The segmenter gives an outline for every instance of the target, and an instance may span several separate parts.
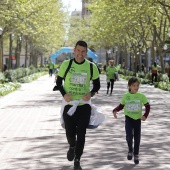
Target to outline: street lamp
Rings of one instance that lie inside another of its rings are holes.
[[[3,46],[2,41],[2,36],[3,30],[0,26],[0,70],[3,71],[3,49],[2,44]]]

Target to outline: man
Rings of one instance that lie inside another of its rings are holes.
[[[87,54],[87,43],[84,41],[78,41],[75,46],[74,51],[75,57],[67,74],[65,78],[65,72],[68,67],[70,60],[65,60],[60,67],[60,68],[56,82],[58,88],[62,95],[64,99],[69,104],[64,107],[63,116],[65,125],[66,133],[67,140],[69,145],[69,149],[67,153],[67,158],[70,162],[74,160],[74,170],[82,170],[80,163],[80,159],[83,153],[85,142],[86,129],[89,123],[90,118],[91,114],[91,107],[88,103],[95,94],[100,88],[100,84],[99,73],[97,67],[93,62],[93,73],[92,77],[93,83],[93,87],[90,92],[90,79],[91,77],[90,62],[85,58]],[[69,102],[75,101],[73,100],[80,101],[79,105],[77,106],[76,110],[72,116],[68,115],[68,110],[73,106]],[[64,85],[62,84],[64,78]]]

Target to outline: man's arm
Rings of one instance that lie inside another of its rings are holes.
[[[64,89],[62,84],[63,78],[59,76],[57,76],[56,85],[58,89],[62,95],[64,98],[64,96],[66,93]]]
[[[91,91],[90,90],[91,96],[92,98],[95,94],[95,93],[99,91],[100,87],[100,78],[96,78],[98,79],[93,80],[93,87]]]

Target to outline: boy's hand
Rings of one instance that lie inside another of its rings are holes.
[[[114,110],[113,114],[115,118],[117,118],[117,114],[119,114],[115,111]]]
[[[142,121],[145,121],[146,119],[145,115],[144,117],[143,115],[141,118]]]
[[[64,97],[64,98],[66,102],[70,102],[72,100],[71,95],[71,93],[67,93],[69,94],[65,94]]]

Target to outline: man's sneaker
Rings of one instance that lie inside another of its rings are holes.
[[[139,164],[139,156],[138,155],[134,155],[134,162],[135,164]]]
[[[73,160],[75,156],[75,147],[70,147],[67,153],[67,158],[69,161],[73,161]]]
[[[132,154],[133,156],[132,152],[128,152],[127,157],[128,160],[132,160]]]
[[[77,159],[75,159],[74,164],[74,170],[82,170],[81,166],[80,165],[80,161]]]

